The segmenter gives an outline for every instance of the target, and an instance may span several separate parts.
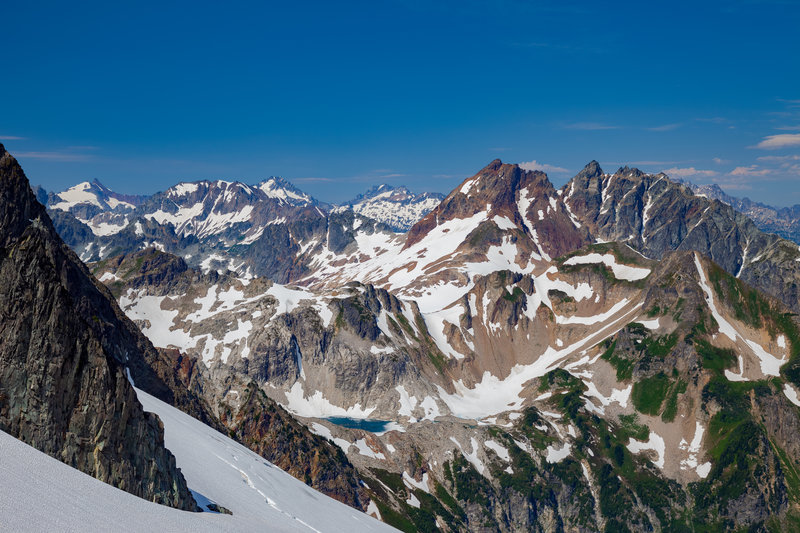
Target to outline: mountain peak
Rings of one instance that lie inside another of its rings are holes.
[[[626,165],[627,166],[621,167],[617,170],[617,175],[626,175],[637,178],[647,175],[639,169],[634,167],[630,167]]]
[[[592,178],[599,177],[603,175],[603,171],[599,163],[595,160],[591,160],[576,176],[576,178],[590,179]]]
[[[36,224],[50,226],[49,219],[45,216],[45,211],[42,205],[37,202],[34,194],[23,171],[15,158],[0,144],[0,241],[5,249],[22,234],[32,221]]]
[[[536,240],[543,236],[561,232],[561,238],[547,240],[559,243],[538,254],[543,257],[556,256],[577,246],[584,240],[564,210],[559,207],[558,194],[546,175],[540,171],[522,169],[518,164],[505,164],[499,159],[495,159],[475,175],[465,180],[450,193],[436,209],[411,228],[405,247],[409,248],[421,240],[436,227],[451,220],[469,218],[485,213],[485,220],[492,220],[496,217],[509,222],[501,222],[505,227],[509,224],[528,234],[531,239]]]
[[[100,290],[95,279],[58,236],[43,206],[38,202],[19,163],[0,144],[0,244],[4,251],[0,260],[3,283],[0,287],[0,316],[5,317],[0,330],[0,382],[4,388],[0,411],[0,429],[85,473],[146,499],[191,511],[197,507],[171,453],[163,445],[163,431],[157,418],[143,411],[125,371],[146,368],[145,350],[153,351],[132,323],[126,321],[107,292]]]
[[[404,232],[437,206],[444,196],[438,193],[427,193],[415,194],[403,185],[395,187],[387,184],[370,187],[370,189],[336,208],[336,212],[345,211],[351,209],[357,213],[377,220],[389,226],[393,231]]]
[[[273,176],[257,184],[257,188],[269,197],[274,198],[289,204],[299,206],[316,205],[318,202],[312,197],[299,189],[286,179],[278,176]]]
[[[486,171],[495,171],[502,167],[504,163],[498,158],[496,158],[487,165],[483,170]]]

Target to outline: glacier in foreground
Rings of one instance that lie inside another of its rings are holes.
[[[146,411],[156,412],[164,423],[166,445],[173,453],[199,505],[205,507],[210,501],[230,510],[232,515],[213,513],[189,513],[146,501],[95,479],[53,458],[0,431],[0,464],[3,474],[0,478],[0,523],[11,531],[85,531],[89,530],[122,531],[248,531],[261,530],[295,532],[360,531],[395,531],[390,526],[317,492],[231,439],[178,410],[140,390],[135,390]]]

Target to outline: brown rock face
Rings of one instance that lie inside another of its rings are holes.
[[[552,257],[556,257],[579,248],[589,242],[588,232],[572,222],[558,194],[544,173],[537,171],[527,171],[514,164],[504,164],[498,158],[472,177],[467,179],[450,193],[439,205],[409,231],[405,248],[409,248],[423,239],[428,232],[441,222],[458,218],[465,218],[488,209],[490,219],[495,216],[506,217],[525,232],[528,237],[539,241],[545,253]]]
[[[130,339],[132,324],[121,322],[119,311],[107,291],[101,290],[82,264],[58,237],[44,209],[37,201],[23,172],[13,157],[0,145],[0,278],[3,282],[0,286],[0,429],[52,456],[101,480],[148,500],[187,510],[196,510],[196,505],[175,462],[174,456],[164,447],[163,427],[156,415],[145,413],[125,375],[125,364],[136,362],[139,369],[144,366],[141,350],[135,342],[114,344],[111,340]]]

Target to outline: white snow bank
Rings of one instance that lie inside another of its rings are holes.
[[[783,391],[786,397],[795,405],[800,407],[800,401],[797,391],[793,386],[789,384],[785,384]]]
[[[333,436],[331,430],[327,427],[317,422],[313,422],[311,426],[310,431],[315,434],[324,437],[331,441],[339,447],[346,453],[348,452],[352,444],[348,441],[341,438],[337,438]]]
[[[358,440],[353,444],[358,450],[359,454],[376,459],[381,460],[385,460],[386,458],[384,454],[380,452],[375,452],[368,444],[364,438]]]
[[[286,403],[284,407],[291,412],[300,416],[312,418],[325,418],[333,416],[342,416],[354,418],[367,418],[375,409],[375,407],[362,409],[360,403],[346,409],[342,407],[334,405],[327,399],[323,395],[321,391],[317,390],[311,395],[306,398],[302,383],[298,381],[292,387],[286,394]]]
[[[651,270],[646,268],[636,267],[617,263],[614,255],[610,253],[602,255],[595,253],[589,253],[591,254],[574,256],[568,259],[563,263],[566,265],[592,264],[601,263],[611,269],[614,276],[618,279],[628,281],[637,281],[645,278],[650,274]]]
[[[570,455],[571,449],[571,445],[565,442],[561,448],[556,448],[552,445],[547,447],[547,454],[545,458],[548,463],[556,463],[560,462],[564,459]]]
[[[520,410],[524,400],[520,395],[530,380],[542,376],[559,365],[564,359],[580,350],[598,343],[617,332],[628,323],[633,316],[638,313],[641,307],[641,303],[632,306],[609,323],[571,345],[558,349],[549,346],[534,363],[527,365],[514,365],[506,377],[500,378],[487,371],[483,374],[481,381],[470,388],[461,380],[453,382],[455,392],[451,394],[437,384],[439,397],[456,417],[480,420],[502,412]]]
[[[770,354],[759,344],[740,336],[732,324],[723,318],[716,305],[712,291],[705,273],[699,259],[699,255],[695,252],[694,256],[695,262],[700,278],[701,287],[705,294],[705,298],[714,318],[718,322],[719,332],[728,337],[732,341],[736,341],[739,337],[748,345],[756,356],[760,361],[761,370],[764,375],[776,376],[780,375],[780,367],[786,362],[786,358],[780,359]]]
[[[651,430],[648,441],[642,442],[631,438],[627,447],[631,453],[637,454],[645,450],[654,450],[658,455],[658,459],[653,463],[662,470],[664,468],[665,458],[665,442],[663,438]]]
[[[477,441],[474,437],[470,438],[472,449],[471,453],[467,453],[460,443],[455,437],[451,436],[450,440],[457,445],[459,449],[467,461],[471,463],[475,467],[479,474],[483,475],[485,470],[485,466],[478,456],[479,446]]]
[[[499,458],[507,462],[511,461],[510,460],[510,455],[508,449],[496,442],[492,440],[488,440],[483,443],[486,447],[492,450],[497,454]]]
[[[648,329],[653,330],[657,330],[660,326],[660,321],[659,317],[651,320],[639,320],[638,322]]]
[[[427,472],[423,473],[422,480],[418,482],[405,471],[403,471],[403,481],[405,485],[409,488],[414,488],[422,490],[427,493],[431,493],[428,481],[429,477]]]

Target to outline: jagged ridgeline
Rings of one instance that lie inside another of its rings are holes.
[[[36,199],[23,172],[13,157],[0,145],[0,280],[0,412],[0,429],[79,470],[145,499],[186,510],[196,510],[196,504],[175,464],[175,458],[164,446],[163,427],[155,415],[144,412],[125,374],[125,366],[141,367],[143,363],[141,349],[124,331],[126,326],[136,330],[120,312],[104,287],[97,282],[73,252],[61,241],[43,207]]]
[[[797,245],[765,233],[732,207],[694,194],[688,186],[625,167],[607,175],[595,161],[559,190],[544,175],[496,160],[460,185],[402,235],[352,209],[331,212],[319,204],[275,202],[240,184],[209,182],[174,186],[155,204],[141,203],[119,234],[137,238],[116,249],[107,247],[114,235],[90,237],[75,249],[91,249],[91,269],[156,346],[172,350],[171,368],[228,432],[266,457],[277,451],[275,462],[301,465],[292,473],[405,531],[782,531],[800,528],[799,414],[800,346],[797,323],[800,255]],[[260,218],[236,219],[248,204]],[[354,204],[394,193],[377,189]],[[311,441],[331,448],[304,448]],[[346,467],[332,476],[337,461]]]

